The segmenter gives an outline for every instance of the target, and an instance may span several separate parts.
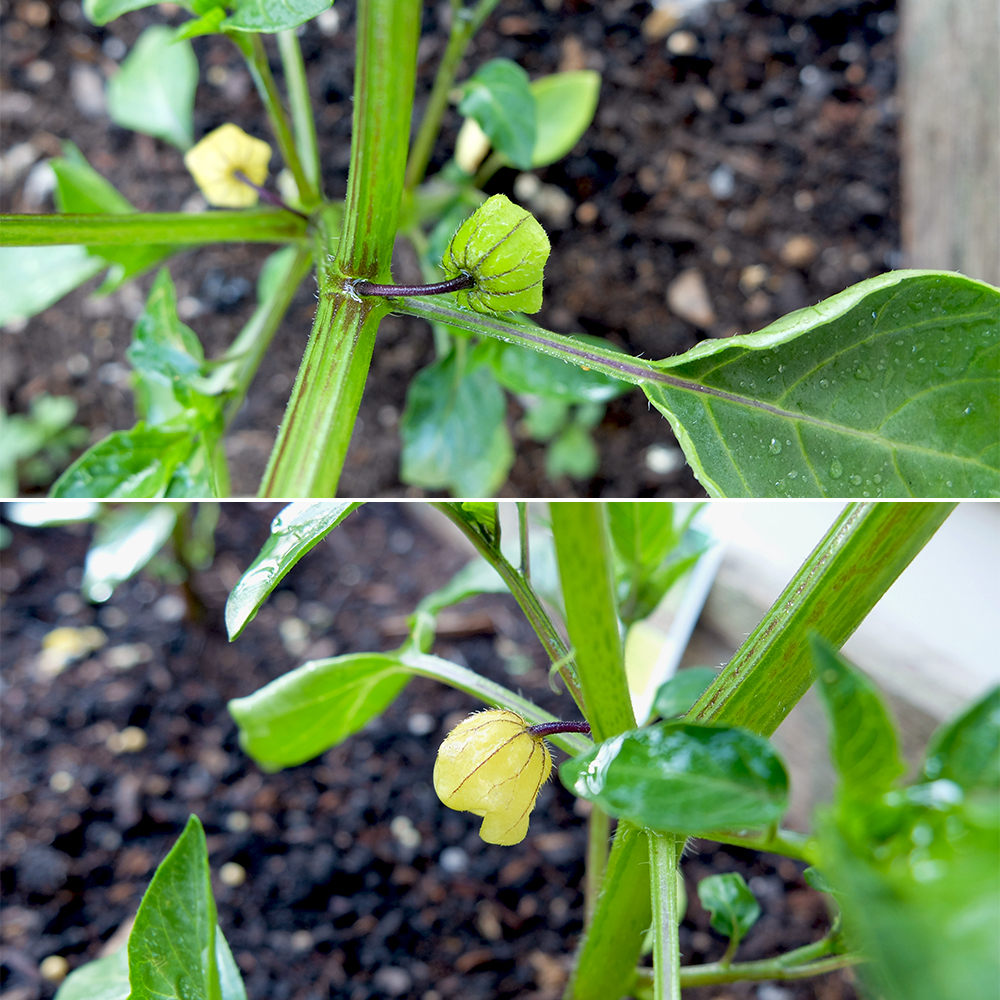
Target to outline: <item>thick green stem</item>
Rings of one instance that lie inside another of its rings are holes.
[[[470,40],[497,4],[499,0],[481,0],[473,10],[465,9],[459,0],[453,0],[451,29],[445,53],[439,66],[418,134],[414,141],[407,168],[405,185],[407,190],[411,190],[421,182],[432,154],[455,75]]]
[[[788,981],[813,977],[855,965],[863,961],[863,956],[856,953],[846,953],[818,961],[792,965],[786,964],[788,958],[797,953],[791,952],[778,958],[755,962],[737,963],[724,967],[717,963],[695,966],[684,966],[680,968],[679,982],[682,989],[744,981]],[[654,970],[639,967],[636,971],[631,993],[639,1000],[654,1000]]]
[[[951,503],[884,502],[849,503],[732,660],[685,717],[688,721],[741,726],[763,736],[770,736],[812,684],[814,677],[808,635],[815,629],[837,649],[845,642],[956,506]]]
[[[274,448],[259,491],[260,497],[334,497],[362,395],[379,322],[386,309],[371,302],[358,303],[343,295],[322,295],[317,311],[312,332]]]
[[[378,324],[388,307],[381,299],[357,301],[348,280],[361,277],[371,280],[388,279],[398,220],[412,102],[421,4],[416,0],[361,0],[357,9],[357,43],[355,93],[351,159],[344,218],[336,259],[330,265],[319,259],[320,302],[312,332],[260,491],[263,496],[323,497],[334,496],[366,380]]]
[[[627,995],[633,980],[644,936],[651,922],[651,904],[648,835],[625,821],[618,822],[592,922],[582,937],[574,970],[564,994],[565,1000],[607,1000]]]
[[[615,599],[610,537],[604,505],[597,503],[553,502],[549,507],[570,642],[576,652],[576,663],[584,698],[585,714],[592,727],[596,743],[636,726],[626,679],[620,629]]]
[[[275,81],[271,71],[262,36],[256,33],[250,33],[245,36],[247,45],[241,48],[246,57],[248,68],[263,103],[283,160],[292,173],[299,192],[310,192],[310,186],[301,163],[286,113]]]
[[[297,35],[293,29],[277,32],[277,39],[283,66],[291,113],[295,144],[304,175],[308,183],[308,190],[299,190],[300,200],[305,207],[310,207],[320,199],[320,165],[316,132],[303,58]]]
[[[592,921],[607,864],[609,852],[610,816],[596,804],[592,807],[588,820],[588,834],[586,867],[584,928],[588,928]]]
[[[307,237],[307,221],[299,216],[270,208],[261,208],[237,211],[216,210],[200,213],[155,213],[51,215],[0,215],[0,246],[32,246],[78,244],[97,246],[159,244],[183,246],[213,243],[238,242],[282,243],[299,241]]]
[[[498,549],[490,545],[450,503],[437,501],[434,506],[459,527],[480,553],[497,571],[518,603],[542,644],[552,663],[560,663],[560,674],[581,711],[584,712],[584,699],[575,665],[561,636],[549,617],[531,586],[509,562]]]
[[[654,968],[654,1000],[680,1000],[680,958],[679,925],[681,916],[678,910],[678,862],[684,839],[671,834],[664,834],[648,831],[650,858],[650,884],[654,942],[653,954]]]

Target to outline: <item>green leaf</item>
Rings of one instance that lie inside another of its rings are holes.
[[[4,276],[4,294],[0,298],[0,326],[13,319],[29,318],[44,310],[103,269],[106,265],[104,261],[90,255],[85,247],[76,245],[29,247],[0,247],[0,271]]]
[[[562,400],[570,403],[607,402],[631,390],[630,385],[599,372],[574,365],[560,359],[515,345],[498,344],[489,356],[498,381],[512,392]],[[612,346],[604,339],[580,334],[565,339],[607,347]]]
[[[553,439],[569,422],[571,404],[559,399],[540,397],[535,400],[522,400],[527,407],[523,421],[524,427],[534,441],[544,442]]]
[[[458,109],[463,116],[473,118],[489,138],[493,146],[516,166],[523,170],[531,169],[536,139],[536,108],[527,73],[518,65],[507,59],[494,59],[484,64],[462,86],[463,96]]]
[[[1000,789],[1000,687],[994,687],[962,714],[939,729],[932,738],[926,753],[924,773],[931,780],[943,779],[954,782],[965,791]]]
[[[588,430],[574,421],[567,425],[546,450],[545,463],[546,474],[551,480],[566,476],[579,480],[588,479],[597,473],[600,463],[600,457],[595,443]]]
[[[95,25],[102,26],[124,14],[133,11],[156,5],[159,0],[84,0],[83,9],[85,16]]]
[[[49,161],[57,177],[56,201],[59,212],[77,214],[132,214],[137,210],[107,180],[91,167],[75,145],[68,141],[63,144],[65,156]],[[127,279],[145,270],[175,251],[175,246],[149,244],[131,247],[101,246],[89,246],[88,251],[93,255],[117,265],[96,294],[106,294],[118,287]]]
[[[87,554],[81,592],[87,600],[97,603],[108,600],[117,586],[140,571],[169,539],[176,523],[176,509],[171,504],[130,504],[112,511],[101,521]]]
[[[156,498],[164,495],[175,469],[190,453],[194,443],[188,430],[148,426],[140,420],[131,430],[115,432],[87,450],[58,479],[51,489],[51,497],[75,498],[94,497],[132,499]]]
[[[109,955],[86,964],[70,973],[57,991],[55,1000],[128,1000],[130,992],[127,948],[123,947]]]
[[[216,439],[221,431],[221,425],[202,434],[188,456],[176,466],[167,489],[165,496],[172,499],[202,499],[228,495],[228,470],[225,466],[225,456]],[[218,463],[213,461],[213,449]]]
[[[600,74],[592,70],[579,70],[548,75],[534,81],[528,86],[535,99],[537,132],[531,159],[531,167],[536,168],[549,165],[561,159],[571,151],[589,126],[596,110],[601,82]]]
[[[178,319],[176,309],[176,291],[168,269],[160,270],[151,288],[143,311],[133,329],[132,342],[125,354],[138,375],[135,381],[136,404],[138,413],[151,424],[161,424],[177,417],[190,409],[198,410],[209,419],[217,415],[222,401],[204,396],[192,388],[192,379],[200,374],[204,360],[203,348],[196,334]]]
[[[221,995],[216,942],[217,929],[215,904],[211,889],[207,850],[204,831],[197,817],[192,815],[179,839],[156,871],[139,907],[128,943],[129,977],[132,990],[131,1000],[220,1000]]]
[[[515,310],[532,313],[541,309],[544,266],[551,250],[547,235],[535,218],[503,195],[494,195],[481,205],[456,231],[442,259],[442,267],[449,278],[469,274],[476,282],[472,288],[454,293],[456,301],[479,312]]]
[[[317,16],[332,5],[332,0],[235,0],[235,13],[223,22],[223,28],[245,31],[272,33],[293,28]]]
[[[668,418],[696,475],[712,496],[973,497],[1000,496],[1000,397],[995,390],[1000,373],[1000,290],[956,274],[899,270],[869,279],[815,306],[789,314],[758,333],[721,340],[706,340],[685,354],[656,363],[668,382],[643,385],[650,400]]]
[[[710,913],[710,925],[719,933],[729,938],[738,940],[742,939],[760,916],[762,909],[740,873],[725,873],[708,876],[699,882],[697,888],[699,898],[702,904]]]
[[[694,667],[680,670],[657,690],[654,702],[654,711],[665,719],[686,715],[702,694],[718,675],[718,671],[711,667]]]
[[[272,522],[269,537],[257,557],[233,589],[227,601],[225,615],[229,640],[235,639],[256,614],[260,607],[281,580],[298,561],[351,513],[361,506],[361,502],[299,501],[286,506]]]
[[[218,964],[221,995],[221,1000],[247,1000],[246,989],[229,945],[220,928],[216,928],[216,960]]]
[[[497,504],[492,501],[462,501],[457,505],[463,513],[470,516],[472,520],[478,527],[482,534],[492,541],[496,540],[498,529],[498,513]]]
[[[865,676],[847,664],[825,641],[814,635],[810,641],[818,682],[817,687],[831,722],[830,746],[832,758],[839,777],[841,794],[861,798],[876,798],[886,792],[903,772],[895,730],[876,688]]]
[[[811,865],[803,871],[803,878],[810,887],[822,892],[831,893],[835,891],[828,879],[821,870]]]
[[[228,709],[240,728],[240,745],[264,770],[274,770],[306,762],[361,729],[369,720],[382,712],[397,696],[409,680],[409,674],[394,657],[375,653],[357,653],[308,663],[283,675],[249,696],[229,701]]]
[[[621,734],[596,746],[593,750],[564,762],[559,771],[562,782],[573,793],[596,803],[612,815],[655,830],[695,835],[713,830],[762,828],[778,821],[787,807],[788,781],[784,767],[767,741],[745,730],[681,723],[662,723]]]
[[[198,78],[198,62],[189,41],[174,41],[174,30],[163,25],[154,25],[144,31],[121,66],[120,72],[109,81],[107,89],[108,114],[120,126],[163,139],[185,151],[193,142],[192,120],[194,96]]]
[[[435,615],[445,608],[481,593],[507,593],[508,588],[493,566],[484,559],[477,557],[468,563],[452,577],[447,584],[423,598],[417,606],[417,611]]]
[[[612,502],[607,505],[610,529],[617,553],[625,563],[647,572],[659,566],[680,540],[680,535],[674,525],[674,505],[670,503],[630,502]]]
[[[174,37],[177,41],[210,34],[221,33],[221,26],[227,15],[224,7],[213,7],[200,16],[183,24],[178,28]]]
[[[432,489],[449,489],[457,496],[493,496],[505,480],[513,461],[513,448],[506,426],[506,401],[488,366],[472,361],[462,373],[458,351],[421,370],[410,383],[400,424],[402,447],[400,479],[404,482]]]

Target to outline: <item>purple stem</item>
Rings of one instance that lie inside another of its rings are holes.
[[[472,287],[474,283],[473,277],[466,272],[449,280],[436,283],[420,285],[407,285],[377,284],[364,280],[356,281],[353,286],[356,293],[360,295],[394,297],[405,296],[434,295],[446,293]]]
[[[254,189],[258,194],[260,199],[265,202],[295,214],[304,219],[308,219],[308,216],[292,208],[283,201],[280,196],[253,182],[240,170],[235,170],[232,175],[238,180]]]
[[[560,733],[579,733],[590,735],[591,731],[590,723],[583,721],[579,722],[565,721],[554,721],[534,725],[526,728],[526,732],[535,736],[543,737]]]

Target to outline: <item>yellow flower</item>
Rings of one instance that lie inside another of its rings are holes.
[[[530,814],[541,786],[549,777],[552,765],[550,753],[543,739],[527,731],[527,724],[523,718],[510,710],[494,709],[473,714],[450,732],[439,749],[434,771],[434,787],[445,806],[484,817],[479,836],[487,842],[507,846],[519,843],[526,835]]]
[[[226,123],[208,134],[185,154],[184,161],[209,204],[218,207],[240,208],[255,205],[259,196],[254,189],[233,175],[238,170],[255,184],[261,185],[267,177],[272,148],[267,143],[251,136],[232,123]]]

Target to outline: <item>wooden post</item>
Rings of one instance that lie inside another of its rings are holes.
[[[903,213],[902,236],[905,266],[958,270],[972,278],[1000,284],[1000,4],[995,0],[901,0],[900,66],[903,115],[901,153]]]

